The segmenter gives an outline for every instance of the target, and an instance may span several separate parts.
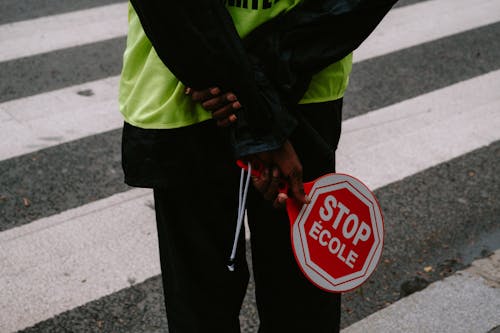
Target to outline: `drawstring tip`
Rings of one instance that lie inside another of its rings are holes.
[[[227,266],[228,270],[232,272],[235,270],[235,264],[234,259],[230,259],[230,260]]]

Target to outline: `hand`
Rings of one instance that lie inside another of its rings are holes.
[[[288,197],[285,193],[279,194],[279,189],[280,179],[287,182],[291,196],[303,204],[307,204],[311,201],[305,195],[302,177],[302,166],[291,143],[287,139],[281,148],[272,151],[264,152],[253,155],[249,160],[255,159],[263,163],[266,167],[260,177],[254,177],[254,185],[264,196],[267,200],[274,200],[274,206],[282,206]]]
[[[204,109],[212,113],[212,117],[216,120],[219,127],[226,127],[234,123],[237,119],[235,111],[241,108],[241,105],[236,96],[236,95],[231,92],[224,93],[217,87],[210,88],[202,90],[195,90],[188,87],[186,90],[186,94],[190,95],[192,100],[201,104]]]

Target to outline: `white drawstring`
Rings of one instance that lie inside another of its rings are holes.
[[[241,171],[239,193],[239,199],[238,212],[237,223],[233,245],[231,255],[227,266],[230,271],[235,271],[235,260],[238,242],[238,240],[241,230],[245,213],[246,200],[250,182],[252,169],[251,164],[252,163],[248,163],[247,177],[245,181],[245,171],[243,168]],[[243,183],[245,183],[244,190],[243,189]]]

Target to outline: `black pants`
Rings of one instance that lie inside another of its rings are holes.
[[[239,171],[233,160],[225,131],[215,127],[213,121],[189,127],[182,136],[176,135],[177,146],[167,148],[168,152],[182,161],[181,169],[169,170],[171,181],[154,189],[161,265],[169,328],[170,333],[211,332],[240,332],[238,317],[247,286],[249,275],[245,255],[245,240],[242,232],[237,255],[235,272],[229,272],[226,266],[230,254],[236,225],[239,181]],[[257,304],[260,320],[260,332],[315,332],[338,332],[340,321],[340,295],[327,293],[315,287],[303,276],[294,259],[290,241],[290,226],[285,211],[275,209],[252,189],[249,195],[247,205],[249,224],[251,231],[251,245]],[[331,149],[330,157],[317,153],[314,141],[299,131],[292,136],[291,140],[303,165],[305,182],[334,171],[334,151],[339,141],[342,100],[332,102],[299,106],[299,111]]]

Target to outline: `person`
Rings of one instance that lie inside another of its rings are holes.
[[[122,136],[122,162],[126,183],[132,186],[153,188],[164,294],[169,332],[240,332],[239,314],[249,279],[244,236],[240,234],[234,272],[227,269],[238,213],[239,169],[234,162],[239,159],[263,165],[261,176],[254,177],[247,204],[257,308],[260,322],[259,332],[338,332],[340,325],[340,295],[325,292],[315,287],[303,276],[295,262],[289,238],[290,227],[285,211],[279,208],[289,199],[308,204],[303,189],[303,180],[311,180],[334,170],[336,147],[340,136],[342,100],[352,63],[352,52],[367,37],[393,5],[396,0],[269,0],[189,1],[131,0],[129,7],[129,29],[120,83],[119,104],[125,121]],[[278,194],[279,181],[288,182],[289,192]]]

